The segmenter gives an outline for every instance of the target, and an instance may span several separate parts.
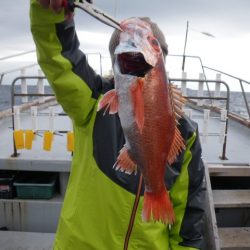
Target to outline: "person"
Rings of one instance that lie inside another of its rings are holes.
[[[58,101],[72,120],[74,129],[75,145],[70,175],[57,230],[54,243],[54,250],[118,250],[122,249],[159,250],[167,249],[178,250],[202,249],[204,238],[203,234],[204,196],[203,180],[204,176],[204,168],[201,158],[201,148],[198,135],[197,124],[185,117],[179,120],[179,128],[186,143],[186,149],[178,157],[171,167],[167,167],[165,180],[173,205],[176,218],[175,223],[169,226],[159,222],[143,222],[141,217],[144,187],[139,173],[130,175],[112,168],[125,141],[118,114],[104,116],[102,111],[97,112],[98,102],[103,94],[114,87],[113,82],[95,73],[88,63],[85,54],[79,50],[79,43],[76,33],[72,13],[66,12],[66,18],[62,6],[62,0],[31,0],[30,13],[31,29],[37,52],[38,61],[52,88]],[[155,23],[149,22],[165,54],[167,54],[167,46],[163,34]],[[110,43],[111,58],[117,43],[117,36],[113,34]]]

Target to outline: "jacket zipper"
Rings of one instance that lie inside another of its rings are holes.
[[[130,220],[127,231],[124,243],[124,247],[123,250],[127,250],[128,248],[129,241],[132,231],[134,223],[135,217],[137,210],[140,198],[141,189],[142,185],[142,174],[140,174],[139,182],[137,191],[132,211],[130,218]]]

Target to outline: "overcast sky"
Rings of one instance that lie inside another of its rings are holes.
[[[187,43],[186,54],[200,56],[206,66],[212,67],[235,75],[250,81],[250,51],[249,47],[250,43],[250,0],[156,0],[152,1],[140,0],[94,0],[94,4],[119,20],[119,21],[132,16],[148,16],[159,25],[165,34],[169,49],[169,54],[182,54],[184,46],[186,27],[187,20],[189,23],[189,30]],[[29,29],[29,0],[12,0],[10,1],[1,1],[0,16],[0,30],[1,34],[0,43],[0,58],[13,54],[34,49],[34,45],[32,39]],[[78,9],[75,19],[81,46],[86,52],[101,52],[104,56],[108,56],[108,41],[113,30],[89,16]],[[4,64],[2,60],[0,66],[0,72],[6,69],[6,65],[16,68],[18,64],[17,59],[13,59]],[[181,66],[171,62],[172,58],[168,57],[170,73],[178,74]],[[212,34],[215,38],[205,36],[200,32],[207,32]],[[32,57],[26,57],[28,61]],[[35,60],[33,55],[32,60]]]

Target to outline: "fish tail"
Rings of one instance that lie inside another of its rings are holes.
[[[143,221],[150,221],[151,218],[155,223],[155,221],[159,221],[165,224],[173,224],[175,220],[174,210],[167,191],[165,189],[164,191],[159,193],[159,194],[154,193],[145,191],[144,196],[144,200],[142,216]]]

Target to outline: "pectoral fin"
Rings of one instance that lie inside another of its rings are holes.
[[[143,90],[144,82],[142,79],[138,79],[132,86],[131,84],[131,92],[132,102],[135,118],[136,123],[141,134],[144,124],[144,109]]]
[[[118,96],[115,90],[114,89],[109,91],[103,96],[98,105],[98,111],[105,107],[106,105],[106,108],[104,114],[106,113],[109,108],[109,114],[114,114],[118,112]]]

